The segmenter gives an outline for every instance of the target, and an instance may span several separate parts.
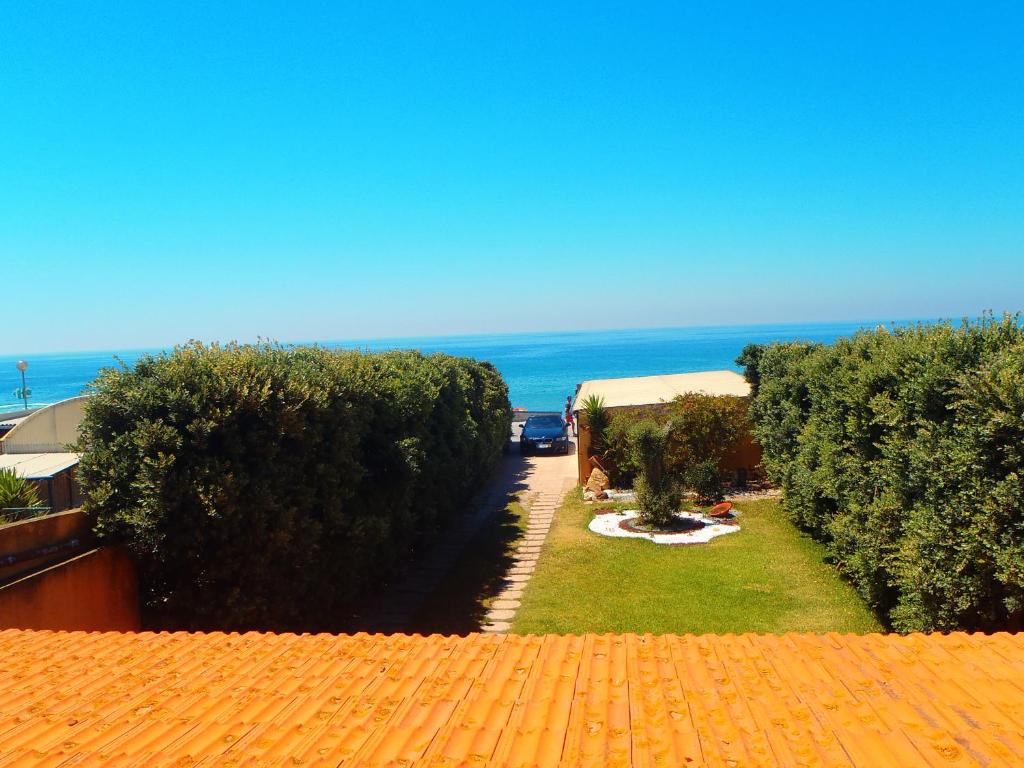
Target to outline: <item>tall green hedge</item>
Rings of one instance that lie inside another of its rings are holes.
[[[87,510],[101,536],[124,541],[137,557],[149,623],[189,628],[333,629],[344,625],[345,610],[376,589],[412,550],[466,504],[497,462],[509,435],[512,415],[505,383],[492,365],[455,357],[402,352],[372,354],[262,345],[205,346],[194,342],[171,353],[144,357],[134,367],[105,370],[93,385],[82,428],[79,475]]]
[[[741,360],[756,391],[751,412],[769,476],[784,489],[786,507],[796,522],[827,544],[833,557],[869,602],[899,631],[1017,628],[1024,613],[1024,333],[1019,315],[953,324],[937,324],[863,332],[829,346],[788,342],[745,350]]]

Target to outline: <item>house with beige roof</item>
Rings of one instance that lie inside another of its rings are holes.
[[[591,396],[601,397],[606,409],[612,412],[628,410],[651,409],[665,406],[678,396],[695,393],[717,396],[748,397],[751,393],[751,387],[741,374],[727,370],[710,371],[589,380],[579,384],[572,406],[574,417],[579,425],[578,453],[579,481],[584,484],[592,469],[589,432],[582,404]],[[742,446],[724,462],[723,471],[742,472],[744,477],[751,475],[761,462],[761,449],[756,443],[750,442]]]

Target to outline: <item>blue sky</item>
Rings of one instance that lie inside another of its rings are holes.
[[[0,352],[165,346],[188,338],[308,340],[502,331],[951,316],[1024,308],[1024,17],[1020,3],[855,4],[826,11],[807,4],[727,4],[383,3],[347,4],[8,4],[0,33],[0,262],[5,286],[31,286],[7,293]]]

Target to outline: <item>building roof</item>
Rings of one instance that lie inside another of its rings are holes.
[[[35,480],[46,479],[78,464],[80,455],[78,453],[63,452],[59,453],[24,453],[0,454],[0,469],[13,469],[16,474],[22,477]]]
[[[746,396],[750,394],[750,386],[741,375],[732,371],[721,370],[700,372],[584,381],[576,395],[573,410],[581,410],[583,401],[593,394],[603,397],[605,407],[618,407],[648,405],[671,401],[678,395],[697,392],[713,395]]]
[[[361,766],[740,765],[1021,765],[1024,759],[1024,635],[927,635],[523,636],[505,635],[433,636],[38,632],[0,631],[0,765],[357,765]]]
[[[67,399],[33,411],[22,419],[9,431],[0,438],[3,454],[23,453],[65,452],[69,445],[77,442],[79,429],[84,413],[84,404],[89,396],[80,396]]]
[[[0,429],[9,430],[23,421],[37,409],[29,409],[27,410],[12,411],[0,413]]]

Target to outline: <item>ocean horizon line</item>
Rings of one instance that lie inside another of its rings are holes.
[[[769,322],[757,323],[635,326],[588,329],[500,331],[475,333],[455,333],[420,335],[391,335],[368,337],[305,339],[283,341],[269,337],[258,337],[254,340],[240,341],[236,339],[208,340],[193,337],[168,345],[113,347],[99,347],[84,349],[45,350],[8,352],[0,352],[0,361],[32,356],[62,356],[129,353],[139,354],[164,352],[194,341],[206,344],[257,344],[263,342],[289,347],[323,345],[338,347],[355,348],[360,344],[380,344],[403,341],[425,341],[470,340],[532,336],[580,336],[594,334],[614,334],[712,330],[775,329],[840,326],[865,328],[879,326],[941,323],[975,319],[979,316],[965,315],[961,317],[907,318],[886,319],[870,318],[835,320]]]

